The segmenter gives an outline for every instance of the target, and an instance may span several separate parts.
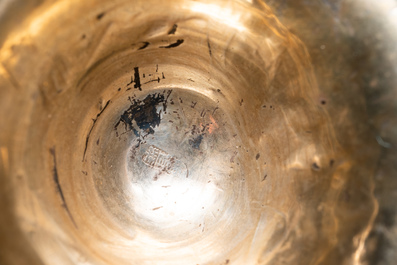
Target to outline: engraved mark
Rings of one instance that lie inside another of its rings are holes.
[[[142,158],[142,162],[146,165],[151,168],[159,169],[168,173],[172,167],[175,162],[175,158],[166,152],[162,150],[155,146],[151,145],[143,155]]]

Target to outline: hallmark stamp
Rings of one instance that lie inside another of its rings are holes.
[[[166,152],[160,149],[155,146],[151,145],[142,156],[142,162],[146,165],[152,168],[158,169],[164,171],[169,172],[172,167],[175,161],[175,158]]]

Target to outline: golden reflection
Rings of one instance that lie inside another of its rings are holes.
[[[4,212],[22,235],[6,238],[11,244],[1,242],[0,249],[6,252],[4,264],[31,264],[32,259],[47,264],[98,264],[175,265],[198,264],[263,265],[296,264],[302,265],[369,264],[368,242],[373,238],[378,216],[387,213],[377,201],[381,193],[376,186],[394,170],[392,166],[383,170],[380,156],[395,162],[393,130],[379,129],[393,127],[393,115],[379,116],[370,97],[382,91],[377,84],[390,88],[392,83],[383,84],[391,72],[373,81],[372,74],[385,72],[371,64],[376,56],[354,36],[361,36],[367,46],[372,38],[350,17],[353,3],[336,4],[332,1],[315,1],[312,8],[304,1],[179,1],[134,1],[114,0],[110,1],[46,1],[31,13],[19,30],[10,33],[0,51],[0,112],[3,116],[0,134],[0,193],[5,196]],[[395,9],[391,2],[380,4],[363,2],[389,12],[387,19],[394,20]],[[383,60],[393,58],[394,45],[389,45]],[[386,99],[393,97],[382,96],[382,107],[387,105]],[[26,253],[15,256],[23,248]]]
[[[209,18],[216,20],[220,23],[223,23],[229,27],[235,29],[239,31],[245,31],[245,26],[241,23],[241,19],[242,13],[238,11],[227,6],[221,6],[217,4],[204,3],[196,2],[192,2],[187,8],[192,11],[197,13],[201,13]],[[249,14],[245,14],[245,16],[247,15]]]

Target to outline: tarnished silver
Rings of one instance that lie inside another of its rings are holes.
[[[1,25],[0,44],[0,197],[0,264],[181,264],[299,264],[304,265],[363,264],[395,264],[397,249],[396,210],[397,160],[396,71],[397,3],[390,1],[351,0],[315,1],[171,0],[121,1],[70,0],[66,1],[0,1],[0,21],[8,22]],[[25,9],[19,11],[15,3],[26,3]]]

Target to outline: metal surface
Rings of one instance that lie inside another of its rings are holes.
[[[395,226],[397,117],[396,112],[396,49],[397,3],[393,1],[346,0],[336,1],[220,1],[121,1],[29,1],[26,10],[17,12],[11,7],[0,13],[5,24],[0,39],[0,130],[0,208],[0,264],[303,264],[395,264],[397,248],[397,231]],[[5,14],[17,14],[9,20]]]

